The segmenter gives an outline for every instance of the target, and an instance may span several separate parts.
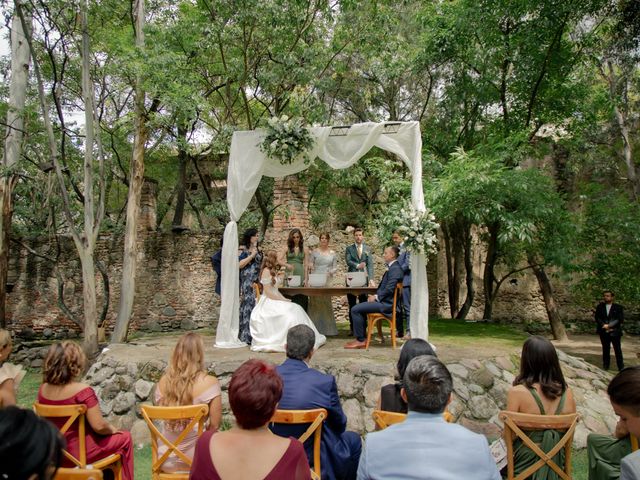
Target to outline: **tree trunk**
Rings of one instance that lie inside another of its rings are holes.
[[[23,116],[28,82],[29,60],[30,56],[21,21],[17,14],[14,14],[11,29],[11,79],[6,123],[7,127],[4,147],[3,166],[5,173],[0,180],[0,213],[3,217],[0,221],[0,328],[6,328],[6,288],[8,272],[9,247],[12,210],[12,194],[15,178],[11,172],[11,168],[18,163],[21,153],[21,147],[24,121]],[[30,18],[25,20],[30,27],[31,23]]]
[[[98,352],[98,315],[96,297],[95,268],[94,265],[94,252],[88,248],[79,253],[82,269],[83,285],[84,331],[84,349],[89,358],[94,358]]]
[[[535,259],[532,255],[528,255],[528,261],[537,279],[541,293],[542,293],[548,318],[551,328],[552,334],[555,340],[563,341],[567,341],[568,337],[564,325],[561,320],[557,304],[555,300],[552,287],[549,279],[543,267],[537,263]]]
[[[495,224],[491,224],[488,228],[489,239],[487,249],[483,278],[483,284],[485,297],[484,302],[484,306],[483,319],[488,320],[492,320],[492,314],[493,302],[495,298],[494,289],[495,275],[494,270],[498,255],[498,226]]]
[[[467,291],[465,301],[462,306],[456,317],[458,319],[465,319],[469,312],[474,300],[475,292],[473,272],[472,249],[472,237],[469,225],[465,225],[462,233],[464,240],[464,257],[465,279]]]
[[[460,286],[461,282],[460,275],[462,260],[462,245],[460,239],[460,228],[455,221],[452,225],[443,225],[443,231],[445,243],[447,270],[448,296],[450,308],[451,318],[456,318],[459,312],[460,296]]]
[[[179,228],[183,226],[183,219],[186,200],[186,169],[188,161],[188,152],[186,151],[187,133],[186,129],[182,126],[178,126],[178,155],[179,165],[177,185],[176,187],[177,193],[176,203],[172,225],[173,228]]]
[[[135,135],[130,170],[130,182],[127,201],[126,223],[125,232],[122,276],[117,318],[111,340],[115,343],[122,343],[126,341],[132,313],[135,293],[138,247],[137,249],[137,235],[141,193],[144,180],[144,160],[145,146],[148,134],[146,122],[145,101],[145,92],[142,86],[142,77],[137,77],[135,91]],[[136,48],[144,48],[144,0],[136,0],[134,7],[135,16]]]

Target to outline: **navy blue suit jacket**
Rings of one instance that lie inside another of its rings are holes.
[[[397,283],[402,283],[404,275],[404,273],[398,261],[394,261],[384,275],[383,275],[376,293],[379,302],[390,311],[393,305],[393,299],[395,288]]]
[[[304,409],[325,408],[329,414],[323,426],[321,449],[321,462],[322,478],[343,478],[342,468],[350,454],[347,447],[340,437],[346,429],[347,419],[342,409],[335,379],[332,375],[322,373],[310,367],[303,361],[288,358],[283,364],[277,366],[277,370],[283,380],[284,385],[283,394],[278,406],[279,409]],[[271,427],[272,431],[280,436],[287,437],[291,436],[298,437],[305,431],[308,425],[303,426],[278,424]],[[313,461],[313,436],[305,444],[310,466]]]
[[[213,268],[217,275],[215,286],[215,291],[219,296],[221,293],[221,269],[222,255],[222,251],[220,248],[212,257],[211,255],[211,260]]]
[[[403,287],[411,287],[411,278],[410,257],[410,253],[406,250],[402,250],[397,260],[397,261],[403,270],[404,275],[403,278]]]

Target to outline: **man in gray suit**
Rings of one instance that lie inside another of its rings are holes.
[[[433,480],[455,479],[500,480],[500,476],[485,437],[470,431],[460,425],[445,422],[443,412],[450,401],[453,388],[451,374],[437,358],[430,356],[418,356],[411,360],[404,374],[401,396],[408,402],[408,416],[404,422],[389,427],[382,431],[368,434],[365,447],[361,456],[357,476],[358,480],[379,479],[408,479],[423,478]]]
[[[345,260],[348,272],[366,271],[368,279],[369,286],[374,286],[373,280],[374,276],[373,256],[369,246],[365,244],[363,230],[359,227],[354,229],[354,244],[347,246],[345,253]],[[357,297],[351,294],[347,294],[349,309],[350,335],[354,334],[353,321],[351,311],[357,302],[362,303],[367,302],[367,294],[362,294]]]

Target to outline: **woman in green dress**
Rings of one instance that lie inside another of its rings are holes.
[[[547,339],[539,336],[532,336],[525,341],[522,349],[520,371],[508,393],[506,410],[528,414],[555,415],[575,413],[576,409],[575,399],[571,390],[566,384],[555,348]],[[518,439],[514,443],[514,456],[515,474],[520,473],[538,460],[538,456]],[[550,451],[562,437],[563,433],[554,430],[529,431],[528,436],[546,452]],[[560,478],[557,473],[545,465],[528,478],[535,480],[555,480]],[[564,450],[560,451],[553,459],[558,465],[562,465],[564,461]]]
[[[287,246],[280,256],[280,261],[285,267],[287,276],[295,275],[300,277],[300,286],[306,285],[307,281],[307,252],[304,246],[304,241],[301,229],[295,228],[290,231],[287,241]],[[308,308],[308,297],[304,295],[294,295],[291,300],[302,307],[306,312]]]

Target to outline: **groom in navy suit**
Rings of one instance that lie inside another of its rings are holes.
[[[385,247],[383,258],[388,267],[379,284],[376,294],[370,296],[367,302],[358,304],[351,309],[351,315],[353,319],[353,323],[354,333],[356,340],[346,344],[344,348],[351,349],[363,349],[366,345],[365,341],[366,331],[366,316],[370,313],[382,313],[386,315],[391,315],[393,307],[394,295],[396,284],[403,281],[404,273],[403,269],[397,261],[399,254],[399,249],[396,245]]]
[[[287,360],[276,368],[284,384],[282,397],[277,407],[281,409],[300,410],[325,408],[329,414],[322,427],[321,450],[321,474],[323,480],[342,479],[355,479],[362,446],[360,437],[356,432],[345,431],[347,420],[341,406],[335,378],[311,368],[308,364],[314,352],[315,334],[310,327],[300,324],[288,330],[286,349]],[[287,437],[291,436],[298,437],[307,429],[308,425],[292,425],[274,424],[270,429],[279,436]],[[305,445],[309,463],[313,469],[313,436]]]

